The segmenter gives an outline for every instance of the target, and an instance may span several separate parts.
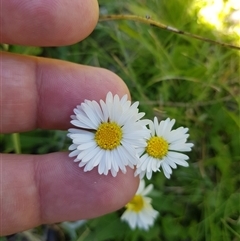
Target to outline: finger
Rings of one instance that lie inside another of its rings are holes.
[[[47,59],[43,58],[29,57],[4,53],[0,53],[0,63],[1,69],[0,74],[1,88],[0,108],[1,106],[0,129],[1,133],[19,132],[28,131],[36,128],[51,129],[66,129],[70,127],[70,115],[73,114],[73,108],[75,107],[86,99],[94,100],[105,99],[107,92],[111,91],[121,96],[129,92],[125,84],[118,76],[107,70],[99,68],[84,66],[63,61]]]
[[[54,223],[68,220],[71,221],[81,219],[87,219],[99,216],[116,210],[122,207],[129,201],[136,191],[139,179],[133,177],[133,170],[128,170],[126,174],[119,173],[115,178],[110,175],[99,175],[95,169],[90,172],[85,172],[75,163],[68,158],[66,153],[53,153],[40,156],[26,155],[12,155],[2,154],[0,158],[1,174],[1,201],[0,212],[1,210],[0,225],[1,235],[6,235],[28,229],[43,223]]]
[[[33,1],[23,0],[19,1],[13,0],[2,0],[0,6],[0,14],[1,12],[0,21],[1,25],[0,30],[1,41],[4,43],[37,46],[55,46],[71,44],[83,39],[91,33],[97,23],[98,17],[98,4],[96,0],[73,0],[69,1],[59,0],[55,1],[43,0]]]

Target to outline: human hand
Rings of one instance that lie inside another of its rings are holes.
[[[93,218],[119,209],[129,201],[136,191],[138,184],[138,178],[133,178],[133,170],[129,169],[126,174],[118,173],[117,177],[99,175],[97,170],[85,173],[72,159],[68,157],[68,153],[60,152],[42,155],[28,155],[0,154],[0,235],[6,235],[25,230],[39,225],[43,223],[50,223],[73,220]],[[84,66],[63,61],[19,55],[0,52],[0,133],[6,133],[30,131],[36,128],[67,130],[70,126],[70,117],[74,107],[85,99],[95,100],[104,99],[108,90],[121,96],[129,92],[121,79],[110,71],[99,68]],[[28,1],[2,0],[0,8],[1,15],[0,40],[3,43],[36,46],[57,46],[71,44],[81,40],[91,33],[97,22],[98,14],[98,6],[96,0],[48,1]]]

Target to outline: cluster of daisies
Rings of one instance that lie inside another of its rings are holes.
[[[172,131],[175,120],[168,119],[160,121],[155,117],[153,121],[146,119],[142,119],[145,113],[139,111],[138,107],[139,102],[131,103],[125,94],[122,98],[109,92],[108,93],[104,102],[102,99],[99,103],[93,100],[86,100],[75,108],[71,123],[78,128],[69,129],[68,137],[72,138],[72,143],[69,148],[70,152],[69,157],[75,157],[74,162],[79,162],[79,167],[83,167],[85,172],[90,171],[94,168],[98,168],[98,173],[106,175],[110,173],[115,177],[120,170],[125,174],[127,170],[127,166],[135,169],[135,176],[140,176],[140,185],[134,197],[126,206],[126,210],[120,219],[127,221],[132,229],[136,227],[147,230],[153,223],[158,213],[151,205],[151,198],[145,196],[153,189],[152,184],[146,187],[143,178],[151,179],[153,172],[157,172],[162,170],[167,179],[172,175],[172,169],[176,169],[178,165],[187,167],[188,156],[180,152],[186,152],[190,151],[194,144],[185,142],[189,136],[187,128],[180,127]]]

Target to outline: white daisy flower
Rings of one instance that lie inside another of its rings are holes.
[[[140,120],[144,115],[144,113],[139,113],[137,108],[139,103],[137,102],[131,105],[131,101],[127,100],[127,95],[125,95],[120,99],[118,95],[113,96],[111,92],[109,92],[106,97],[105,103],[102,99],[99,104],[95,101],[85,100],[82,104],[77,106],[74,110],[75,115],[71,116],[72,120],[71,123],[77,127],[69,129],[68,137],[72,139],[72,144],[69,148],[72,152],[68,155],[71,157],[76,157],[74,161],[79,162],[79,166],[84,167],[84,171],[89,171],[98,166],[98,173],[107,175],[110,170],[114,177],[120,169],[124,174],[126,171],[126,166],[130,166],[132,168],[136,165],[139,159],[136,148],[139,147],[144,147],[146,144],[144,137],[149,135],[149,131],[144,124],[146,121]]]
[[[143,179],[140,182],[138,189],[135,195],[130,202],[126,205],[126,209],[124,213],[122,214],[121,219],[127,222],[131,228],[131,229],[135,229],[137,227],[140,229],[148,230],[150,226],[152,226],[158,214],[159,213],[155,210],[154,210],[151,204],[152,199],[146,196],[146,195],[150,193],[150,192],[153,188],[152,184],[148,185],[145,189],[145,183]]]
[[[154,122],[150,121],[149,125],[151,132],[150,136],[147,139],[147,145],[139,150],[141,156],[135,172],[135,176],[138,175],[142,178],[146,175],[149,180],[152,176],[152,172],[160,171],[161,167],[165,175],[168,179],[172,173],[172,168],[175,169],[179,165],[187,167],[189,163],[185,162],[190,158],[188,156],[179,152],[186,152],[190,151],[194,144],[190,143],[186,143],[187,139],[189,136],[188,132],[188,128],[180,127],[174,130],[171,130],[175,122],[175,119],[170,120],[169,118],[165,120],[158,123],[158,120],[155,116]]]

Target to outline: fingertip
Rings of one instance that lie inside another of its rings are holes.
[[[130,99],[130,93],[128,88],[126,84],[123,79],[113,72],[107,69],[103,68],[95,68],[96,70],[96,74],[95,72],[96,77],[97,78],[95,78],[98,83],[95,83],[97,87],[101,90],[99,91],[96,87],[95,89],[97,93],[93,94],[98,97],[98,93],[101,93],[101,99],[105,99],[108,92],[112,92],[114,96],[114,94],[120,95],[118,96],[121,97],[127,94]]]
[[[101,196],[100,201],[101,205],[99,206],[105,207],[105,213],[109,213],[117,210],[125,206],[132,198],[136,192],[139,184],[139,179],[138,177],[134,177],[134,172],[131,168],[127,168],[127,172],[124,174],[121,172],[118,173],[116,177],[112,177],[110,174],[107,178],[107,182],[103,187],[103,193],[106,194]],[[106,204],[108,204],[107,206],[106,208]]]
[[[42,96],[41,101],[39,104],[38,113],[38,127],[46,129],[50,129],[54,128],[59,129],[66,129],[70,127],[70,117],[73,113],[74,108],[86,100],[93,100],[98,101],[101,99],[105,100],[106,96],[109,91],[120,96],[121,97],[126,94],[130,97],[129,91],[124,81],[114,73],[106,69],[95,67],[84,66],[60,61],[54,61],[52,66],[49,61],[47,65],[41,67],[45,69],[39,70],[42,74],[41,85],[39,85],[41,89],[38,90],[39,95]],[[59,112],[59,103],[61,103],[61,112]],[[53,77],[51,79],[47,76]]]
[[[2,25],[0,30],[0,34],[2,37],[1,41],[5,43],[35,46],[54,46],[69,45],[77,42],[87,37],[93,30],[97,24],[99,12],[98,3],[96,0],[90,0],[86,1],[82,0],[63,1],[59,0],[47,1],[49,0],[31,1],[15,1],[11,0],[9,1],[3,1],[1,6],[2,20]]]
[[[72,158],[67,157],[66,153],[54,153],[52,154],[45,155],[45,160],[38,167],[38,173],[36,176],[39,184],[39,188],[41,195],[41,221],[44,223],[52,223],[62,221],[94,218],[117,210],[123,207],[133,196],[136,192],[139,182],[139,178],[134,177],[134,171],[127,167],[127,173],[123,174],[120,170],[115,178],[111,174],[105,175],[99,175],[97,167],[88,172],[84,172],[82,168],[78,167],[78,163],[73,162]],[[39,161],[41,161],[41,157],[39,157]]]

